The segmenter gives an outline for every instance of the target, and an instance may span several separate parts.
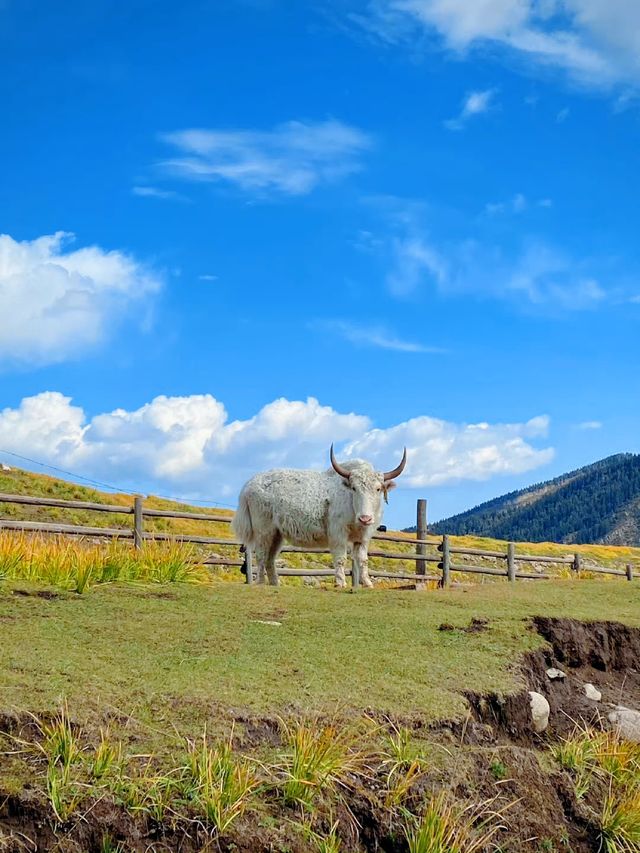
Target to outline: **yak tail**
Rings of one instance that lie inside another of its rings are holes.
[[[232,520],[232,528],[237,538],[244,545],[248,547],[252,546],[254,534],[248,500],[246,495],[243,490],[240,495],[238,508]]]

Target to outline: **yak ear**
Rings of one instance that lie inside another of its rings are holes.
[[[395,481],[390,481],[383,484],[383,492],[385,504],[388,504],[388,492],[396,487]]]

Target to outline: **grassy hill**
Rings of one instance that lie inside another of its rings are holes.
[[[640,752],[611,732],[571,728],[584,708],[583,681],[594,678],[607,702],[640,703],[640,682],[625,664],[614,665],[614,651],[633,655],[640,638],[640,581],[573,579],[508,585],[465,575],[475,586],[424,592],[379,589],[358,594],[286,584],[277,589],[222,582],[233,575],[203,572],[192,576],[117,578],[80,589],[55,582],[3,576],[0,564],[0,851],[56,850],[60,853],[130,853],[216,850],[222,853],[352,853],[454,850],[591,853],[622,825],[636,826]],[[0,491],[128,505],[131,499],[20,471],[1,472]],[[84,511],[20,506],[0,503],[0,516],[110,526],[129,517]],[[639,549],[518,543],[518,550],[554,555],[579,549],[585,560],[616,566],[632,560],[640,570]],[[530,731],[528,691],[546,692],[552,706],[550,730],[540,737]],[[162,519],[161,528],[177,533],[229,535],[226,524]],[[554,657],[556,641],[536,629],[539,616],[559,622],[572,658]],[[419,837],[435,826],[457,834],[457,846],[418,846]],[[109,550],[101,540],[51,552],[52,560],[73,560],[82,549]],[[453,539],[454,544],[502,550],[505,543],[467,536]],[[568,669],[567,685],[549,682],[545,672],[550,663]],[[591,669],[593,648],[612,652],[603,671]],[[495,825],[496,843],[481,844],[484,825],[477,812]],[[378,543],[397,551],[412,548],[410,533],[406,543]],[[0,554],[16,535],[0,531]],[[149,497],[147,505],[170,509],[171,502]],[[287,555],[294,560],[325,560],[324,556]],[[586,757],[584,767],[571,764],[575,755]],[[378,558],[388,569],[400,565]]]
[[[169,591],[143,586],[108,585],[81,596],[63,592],[44,596],[41,588],[0,582],[2,657],[0,664],[0,840],[5,851],[50,850],[71,853],[216,850],[225,853],[315,853],[500,850],[509,853],[595,850],[607,823],[604,795],[609,778],[585,768],[591,790],[573,794],[573,778],[559,763],[568,714],[554,708],[550,735],[534,739],[524,728],[514,744],[473,721],[468,695],[511,697],[499,707],[527,709],[533,673],[518,667],[524,653],[547,654],[543,637],[530,628],[530,618],[539,615],[588,620],[612,613],[632,629],[640,624],[640,587],[595,580],[503,588],[497,585],[431,593],[374,591],[364,596],[295,588],[253,588],[236,584],[175,586]],[[465,836],[463,846],[410,846],[402,840],[432,801],[438,821],[449,821]],[[464,814],[487,803],[494,811],[509,810],[500,821],[500,846],[472,846],[476,829],[464,823]],[[634,814],[625,792],[639,781],[634,746],[607,739],[607,756],[625,760],[614,806]],[[574,748],[596,755],[598,733],[585,746],[582,732]],[[586,839],[583,814],[585,799],[594,812]],[[624,695],[612,680],[606,700]],[[572,807],[562,810],[556,789]],[[578,693],[583,673],[572,674]]]
[[[77,500],[116,505],[131,506],[134,498],[128,494],[111,494],[56,478],[15,468],[10,471],[0,471],[0,493],[53,497],[68,500]],[[579,551],[586,566],[590,564],[621,569],[630,562],[640,574],[640,548],[597,544],[569,545],[547,542],[534,542],[524,539],[517,542],[516,553],[550,556],[567,556]],[[132,516],[64,508],[29,506],[0,502],[0,518],[67,523],[97,527],[113,527],[132,528]],[[232,538],[228,523],[163,518],[158,519],[145,519],[145,530],[182,535],[193,535]],[[385,570],[414,571],[415,563],[410,552],[416,551],[412,541],[415,534],[403,532],[408,543],[376,541],[376,549],[398,553],[407,552],[407,561],[391,561],[379,556],[371,559],[372,567]],[[498,536],[466,534],[452,537],[452,546],[489,550],[506,550],[505,542]],[[207,513],[207,508],[180,503],[148,495],[144,504],[150,508],[201,513]],[[297,567],[329,563],[329,557],[322,555],[284,554],[286,564]],[[200,555],[212,554],[237,556],[237,548],[233,546],[206,546],[197,550]],[[495,566],[494,561],[477,557],[465,558],[458,555],[456,562]],[[240,577],[238,569],[231,569],[227,572],[217,570],[220,576],[231,579]],[[456,532],[442,523],[430,528],[430,534],[437,531]],[[230,510],[215,508],[215,514],[233,517]],[[465,575],[464,581],[478,581],[480,576]],[[427,550],[432,555],[437,554],[434,546]]]
[[[575,543],[595,543],[640,546],[640,454],[618,454],[545,482],[493,499],[467,511],[443,520],[432,526],[432,531],[461,535],[471,534],[515,541]]]

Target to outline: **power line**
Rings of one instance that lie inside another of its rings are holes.
[[[135,491],[121,487],[95,480],[61,468],[0,448],[0,453],[22,460],[49,470],[55,471],[81,481],[116,492],[134,495],[140,493],[145,490],[140,489]],[[235,510],[236,506],[227,504],[211,499],[195,499],[183,497],[162,495],[154,495],[162,499],[192,504],[196,503],[201,504],[207,504]]]
[[[64,469],[26,457],[11,451],[5,450],[0,448],[0,453],[5,454],[56,472],[66,474],[66,475],[103,488],[107,488],[113,491],[127,493],[132,495],[137,493],[130,490],[111,485],[100,481],[94,480]]]

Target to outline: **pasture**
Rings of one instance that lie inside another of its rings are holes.
[[[455,572],[449,589],[400,590],[397,580],[378,581],[375,590],[336,591],[333,582],[287,577],[279,588],[244,585],[236,554],[226,567],[214,561],[237,546],[180,542],[180,537],[228,537],[228,524],[161,514],[197,509],[150,497],[148,530],[170,538],[146,540],[137,550],[130,542],[5,531],[0,534],[0,851],[55,850],[64,853],[119,853],[175,850],[304,853],[448,853],[637,852],[640,848],[640,750],[603,727],[608,703],[640,704],[640,676],[631,660],[640,657],[640,553],[638,549],[517,543],[516,552],[557,557],[580,553],[582,570],[575,573],[570,562],[532,566],[552,577],[508,583],[505,577]],[[107,495],[46,477],[14,471],[0,475],[5,491],[129,507],[131,496]],[[108,527],[114,519],[106,512],[4,502],[4,518]],[[415,535],[380,542],[374,566],[383,570],[415,571]],[[451,537],[452,548],[489,570],[495,563],[476,552],[506,550],[506,543],[472,537]],[[544,692],[551,704],[551,724],[542,736],[531,732],[529,689]],[[326,554],[285,554],[289,566],[327,566]],[[547,644],[536,618],[559,619],[560,646]],[[590,574],[590,564],[620,569],[632,564],[635,579]],[[604,696],[600,706],[585,705],[583,682],[595,681]],[[550,683],[544,672],[549,663],[570,669],[566,682]],[[383,555],[388,549],[408,556],[394,563]]]
[[[53,710],[64,696],[71,709],[83,716],[109,706],[151,725],[154,719],[171,720],[172,708],[192,734],[201,727],[211,709],[243,709],[255,714],[307,713],[372,709],[402,716],[419,715],[430,721],[463,715],[465,690],[507,692],[516,688],[518,656],[543,642],[525,621],[534,615],[561,616],[584,620],[608,617],[640,627],[640,585],[585,580],[547,584],[521,584],[512,589],[490,584],[464,590],[413,592],[379,590],[355,595],[327,590],[284,587],[278,590],[229,584],[115,585],[97,587],[86,596],[53,590],[44,598],[41,587],[8,584],[0,588],[3,658],[0,686],[3,707]],[[476,633],[438,631],[442,623],[465,628],[473,618],[489,620],[489,630]]]
[[[6,805],[0,808],[0,838],[7,850],[20,849],[13,830],[20,824],[48,850],[182,849],[243,850],[409,850],[410,836],[430,808],[441,821],[453,821],[464,837],[459,847],[424,847],[432,853],[472,850],[589,850],[569,818],[561,819],[533,841],[522,839],[534,819],[543,827],[545,816],[529,809],[526,821],[512,800],[533,796],[532,785],[552,799],[557,773],[551,748],[557,733],[525,750],[497,739],[466,743],[470,695],[513,695],[528,687],[521,656],[546,645],[530,621],[540,615],[584,620],[615,619],[640,628],[640,585],[614,581],[584,580],[478,585],[463,589],[418,592],[379,590],[352,593],[298,586],[266,588],[224,583],[115,583],[95,586],[82,595],[64,589],[14,581],[0,583],[0,622],[3,654],[0,669],[1,748],[0,787]],[[496,817],[501,846],[472,847],[481,818],[466,825],[463,810],[468,805],[497,814],[498,806],[513,808],[512,816]],[[193,775],[202,755],[215,779],[195,784]],[[97,756],[107,756],[108,771],[96,776]],[[316,774],[317,750],[331,766]],[[315,753],[298,779],[303,751]],[[60,757],[59,741],[69,739],[68,760]],[[26,813],[27,802],[38,817],[40,830]],[[225,787],[234,778],[240,787],[234,794]],[[573,839],[574,847],[560,846],[561,838]],[[105,800],[117,811],[103,815]],[[440,799],[451,784],[452,799]],[[52,730],[57,752],[51,757]]]

